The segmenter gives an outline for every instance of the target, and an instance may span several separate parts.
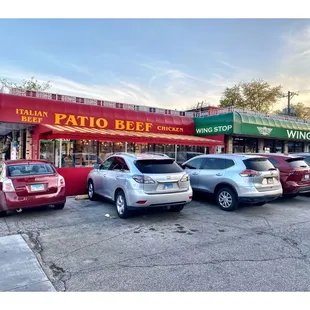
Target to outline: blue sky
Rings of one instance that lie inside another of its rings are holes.
[[[0,52],[0,76],[16,81],[34,76],[38,79],[51,80],[53,87],[52,91],[73,95],[160,107],[181,108],[191,106],[199,100],[205,100],[212,104],[217,104],[224,89],[242,80],[250,80],[254,78],[263,78],[273,84],[282,84],[285,91],[290,90],[294,91],[310,89],[310,20],[284,19],[265,20],[203,19],[160,19],[70,20],[56,20],[0,20],[1,47]],[[309,93],[301,93],[298,99],[310,104]]]

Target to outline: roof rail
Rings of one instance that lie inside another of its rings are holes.
[[[125,152],[117,152],[112,155],[124,155],[134,157],[136,157],[135,153]]]
[[[154,155],[166,157],[170,157],[169,156],[163,153],[149,152],[144,152],[146,153],[141,153],[143,154]]]

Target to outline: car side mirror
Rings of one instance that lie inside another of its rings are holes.
[[[94,169],[100,169],[100,164],[95,164],[94,167]]]

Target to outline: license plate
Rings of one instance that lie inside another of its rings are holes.
[[[164,189],[169,189],[173,188],[173,184],[171,183],[167,183],[163,185],[163,189],[166,190]]]
[[[305,180],[309,180],[310,176],[309,174],[307,174],[303,177],[305,177]]]
[[[267,181],[268,184],[273,184],[274,182],[273,183],[273,178],[268,178]]]
[[[31,191],[39,191],[44,190],[44,184],[35,184],[31,185]]]

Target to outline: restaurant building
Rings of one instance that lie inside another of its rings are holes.
[[[68,196],[83,193],[86,189],[86,176],[95,164],[99,162],[111,153],[120,152],[156,152],[174,154],[181,151],[191,151],[205,153],[214,153],[222,147],[224,142],[209,138],[196,136],[193,113],[187,112],[141,106],[48,93],[11,89],[9,94],[0,93],[0,147],[4,159],[45,159],[54,164],[66,180]]]
[[[283,115],[268,115],[243,109],[229,108],[222,109],[213,107],[210,111],[205,111],[198,117],[194,117],[195,127],[195,134],[200,137],[204,136],[224,142],[225,147],[223,152],[230,153],[266,152],[277,153],[310,152],[310,121],[298,119],[294,117]]]

